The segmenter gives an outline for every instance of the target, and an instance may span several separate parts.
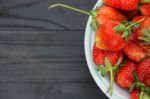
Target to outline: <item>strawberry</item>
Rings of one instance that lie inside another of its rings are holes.
[[[141,90],[133,90],[131,93],[131,99],[139,99],[140,91]]]
[[[122,50],[125,45],[126,45],[126,41],[121,37],[121,34],[116,34],[115,29],[114,31],[114,27],[120,24],[120,22],[116,21],[109,21],[106,23],[101,25],[100,27],[96,33],[96,46],[101,49],[103,50],[107,50],[118,51]]]
[[[115,9],[111,7],[107,6],[103,6],[101,7],[96,10],[97,11],[96,14],[97,12],[96,18],[99,23],[100,24],[104,24],[104,23],[109,21],[110,20],[119,21],[120,22],[128,19],[125,17],[125,16]]]
[[[133,29],[138,27],[139,26],[138,24],[144,20],[143,17],[142,19],[137,21],[138,22],[132,22],[128,21],[130,22],[126,21],[121,23],[122,22],[114,21],[110,20],[104,24],[103,23],[97,31],[96,34],[96,46],[101,49],[104,50],[119,51],[123,49],[127,43],[127,41],[130,37],[132,33],[132,31]]]
[[[137,65],[136,67],[136,64],[130,61],[128,61],[125,65],[121,67],[119,71],[117,72],[115,80],[116,80],[117,84],[123,88],[129,88],[132,83],[134,82],[133,73],[136,69]]]
[[[129,41],[125,47],[124,46],[123,52],[131,59],[136,62],[138,62],[145,58],[147,54],[147,52],[140,47],[134,42],[133,41]]]
[[[140,62],[136,71],[137,73],[137,75],[139,79],[139,81],[143,82],[148,78],[150,77],[150,58],[145,59],[144,61]]]
[[[150,88],[150,78],[149,76],[146,80],[145,78],[144,84],[148,87]]]
[[[106,5],[116,8],[126,11],[130,11],[136,9],[140,1],[141,0],[127,0],[129,1],[123,0],[103,0]]]
[[[145,4],[140,7],[140,8],[142,15],[150,15],[150,4]]]
[[[110,61],[112,65],[115,65],[119,59],[119,57],[122,61],[123,57],[123,56],[121,52],[109,51],[105,51],[98,48],[94,45],[93,50],[93,60],[96,65],[100,65],[104,64],[105,56],[106,58],[107,56]]]
[[[135,16],[137,17],[133,18],[133,21],[137,21],[143,19],[141,18],[145,18],[146,19],[142,22],[141,23],[139,27],[140,28],[135,29],[134,32],[135,36],[138,37],[143,36],[142,30],[145,29],[147,29],[150,23],[150,16]]]
[[[144,50],[148,53],[150,53],[150,44],[146,45],[147,44],[143,44],[140,42],[138,42],[138,45]]]

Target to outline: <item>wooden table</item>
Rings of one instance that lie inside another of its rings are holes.
[[[84,33],[87,20],[88,16],[60,8],[53,9],[48,11],[48,5],[59,2],[71,5],[85,10],[89,10],[93,7],[97,0],[0,0],[0,99],[108,99],[100,90],[96,85],[89,72],[86,62],[84,52]]]

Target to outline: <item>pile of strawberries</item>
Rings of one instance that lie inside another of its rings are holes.
[[[109,91],[111,96],[113,93],[113,83],[115,80],[117,84],[121,87],[127,90],[131,93],[131,99],[150,99],[150,0],[103,0],[104,4],[103,6],[93,11],[91,11],[92,18],[93,20],[91,26],[95,32],[96,33],[95,38],[95,43],[93,49],[93,58],[94,62],[97,66],[97,70],[104,76],[108,74],[110,74],[110,84]]]

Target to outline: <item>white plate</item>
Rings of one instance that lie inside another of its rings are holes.
[[[92,30],[90,26],[91,22],[91,17],[89,17],[89,19],[87,23],[85,34],[85,39],[84,43],[85,49],[85,53],[88,66],[88,67],[93,78],[100,89],[111,99],[130,99],[130,95],[129,95],[128,91],[125,90],[120,88],[118,85],[114,84],[113,96],[110,96],[107,92],[109,85],[109,79],[108,77],[104,77],[104,78],[98,73],[95,67],[96,67],[94,63],[93,64],[92,53],[92,49],[94,42],[94,34],[95,34]],[[97,7],[101,6],[103,4],[102,0],[98,0],[98,1],[95,6],[94,9]]]

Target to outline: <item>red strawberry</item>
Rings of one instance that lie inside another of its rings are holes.
[[[133,90],[131,93],[131,99],[139,99],[140,91],[138,90]]]
[[[138,41],[138,45],[144,50],[148,53],[150,52],[150,44],[146,45],[139,42]]]
[[[96,16],[97,21],[101,24],[105,24],[104,23],[109,21],[110,20],[119,21],[120,22],[128,19],[118,11],[115,9],[111,7],[107,6],[104,6],[100,7],[97,11],[97,18]]]
[[[140,81],[143,82],[150,77],[150,58],[145,59],[144,61],[140,62],[138,67],[136,71],[137,73],[137,75]]]
[[[98,48],[94,45],[93,50],[93,60],[96,65],[99,65],[104,64],[104,61],[106,57],[108,58],[113,66],[116,64],[119,59],[119,58],[123,59],[123,56],[121,52],[109,51],[105,51]]]
[[[106,23],[101,25],[100,27],[96,33],[96,46],[101,49],[104,50],[108,50],[119,51],[123,49],[126,44],[126,41],[122,38],[121,34],[116,34],[115,29],[114,31],[114,27],[115,27],[120,24],[120,22],[114,21],[109,21]]]
[[[127,45],[124,47],[123,52],[131,59],[136,62],[138,62],[145,58],[147,54],[145,50],[144,50],[132,41],[129,41]]]
[[[144,84],[148,87],[150,88],[150,78],[149,76],[146,80],[145,78]]]
[[[123,66],[122,66],[116,75],[115,81],[116,79],[117,84],[123,88],[129,88],[129,87],[134,81],[133,73],[136,69],[137,65],[136,67],[136,64],[130,61],[129,61]]]
[[[145,20],[144,21],[140,23],[140,27],[134,30],[134,32],[137,38],[138,37],[143,36],[142,30],[145,29],[147,29],[150,23],[150,16],[138,16],[134,18],[133,21],[137,21],[143,19],[141,18],[145,18]]]
[[[130,11],[136,9],[138,5],[140,0],[127,0],[129,1],[123,0],[103,0],[106,5],[116,8],[126,11]]]
[[[150,4],[145,4],[143,5],[142,5],[140,9],[143,16],[144,15],[150,15]]]

